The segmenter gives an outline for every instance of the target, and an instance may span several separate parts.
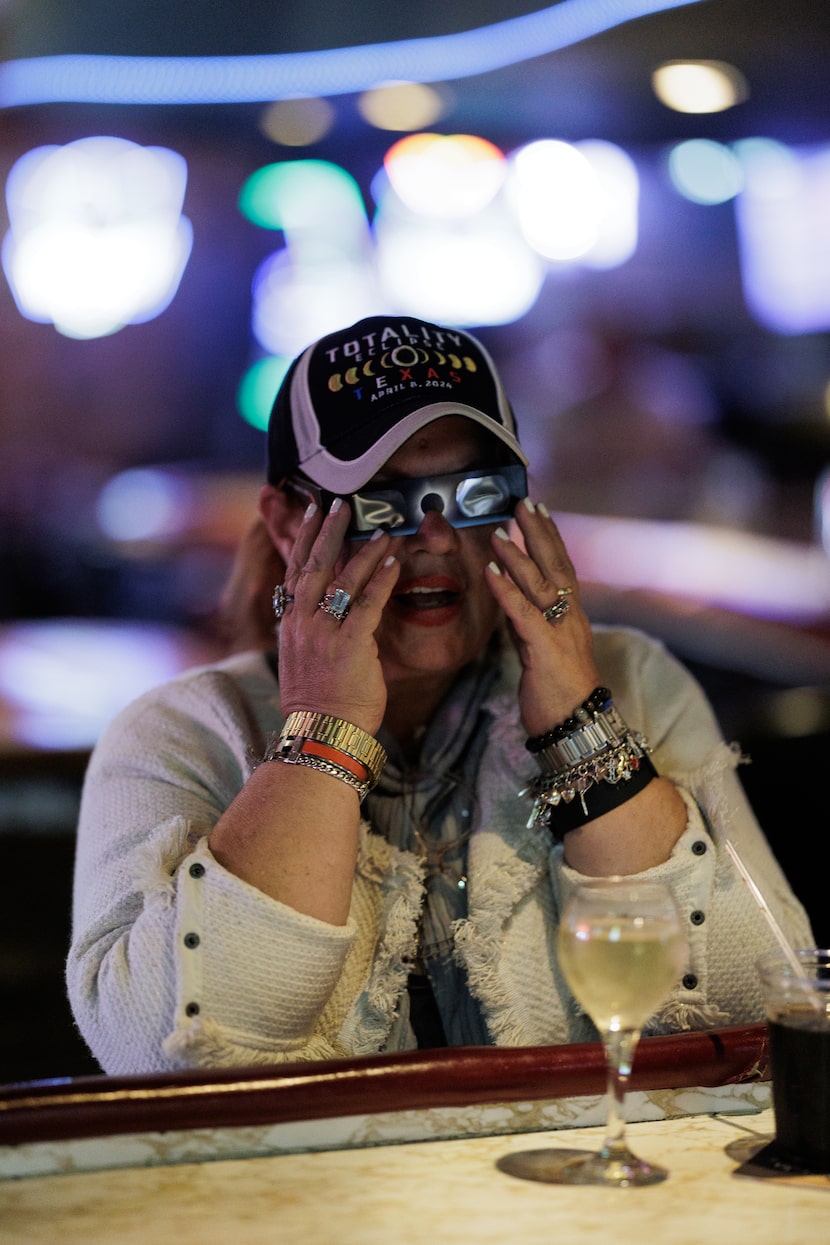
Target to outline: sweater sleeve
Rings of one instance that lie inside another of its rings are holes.
[[[221,671],[205,670],[146,694],[116,718],[96,745],[85,780],[78,830],[73,901],[73,931],[67,966],[67,986],[78,1028],[105,1072],[112,1074],[325,1057],[333,1053],[320,1036],[318,1022],[338,979],[355,934],[351,926],[334,927],[289,909],[226,871],[211,855],[205,837],[246,780],[263,743],[251,710],[233,680]]]
[[[756,963],[758,956],[777,945],[769,924],[725,846],[729,841],[763,895],[779,927],[795,947],[813,945],[809,921],[780,867],[755,816],[735,769],[742,761],[739,747],[725,743],[708,700],[692,675],[659,642],[636,631],[617,631],[598,638],[600,668],[632,729],[640,730],[648,738],[657,770],[677,783],[687,807],[687,824],[668,861],[644,874],[670,883],[688,934],[689,953],[686,972],[650,1032],[762,1021],[764,1016]],[[555,877],[561,905],[581,877],[565,865],[560,849],[556,854]]]

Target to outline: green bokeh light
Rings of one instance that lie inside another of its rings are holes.
[[[243,419],[253,427],[263,431],[267,428],[270,412],[278,389],[291,363],[291,359],[283,356],[269,356],[253,364],[243,376],[237,391],[237,407]]]
[[[362,202],[356,181],[345,169],[329,162],[317,160],[300,160],[269,164],[257,170],[244,182],[239,195],[238,206],[244,216],[258,226],[279,231],[318,221],[336,225],[336,220],[331,222],[332,203],[341,203],[346,195],[362,211]]]

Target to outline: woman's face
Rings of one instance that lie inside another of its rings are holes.
[[[394,538],[391,551],[401,564],[400,577],[384,612],[376,637],[387,687],[419,676],[442,675],[452,677],[485,649],[498,620],[500,611],[486,584],[483,569],[492,556],[490,538],[495,524],[454,529],[438,511],[429,511],[415,534]],[[501,461],[495,440],[464,415],[443,417],[413,435],[387,462],[371,483],[377,485],[394,478],[441,475],[494,465]]]

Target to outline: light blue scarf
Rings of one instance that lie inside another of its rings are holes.
[[[479,1005],[471,995],[465,970],[454,961],[452,923],[467,916],[466,872],[468,840],[477,827],[478,807],[476,792],[480,761],[487,739],[491,716],[482,706],[498,673],[498,661],[490,651],[486,658],[463,671],[427,728],[416,767],[406,765],[394,740],[382,730],[378,735],[390,755],[377,786],[367,798],[367,814],[374,831],[383,835],[392,845],[418,855],[427,862],[426,895],[421,919],[419,946],[420,962],[412,967],[428,974],[449,1045],[492,1045]]]

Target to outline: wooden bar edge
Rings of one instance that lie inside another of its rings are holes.
[[[0,1087],[0,1145],[64,1139],[185,1129],[247,1126],[405,1110],[594,1095],[605,1092],[605,1060],[599,1042],[560,1046],[526,1047],[463,1047],[407,1052],[329,1061],[130,1077],[87,1077]],[[768,1079],[767,1029],[760,1024],[642,1039],[631,1074],[633,1091],[707,1087]]]

